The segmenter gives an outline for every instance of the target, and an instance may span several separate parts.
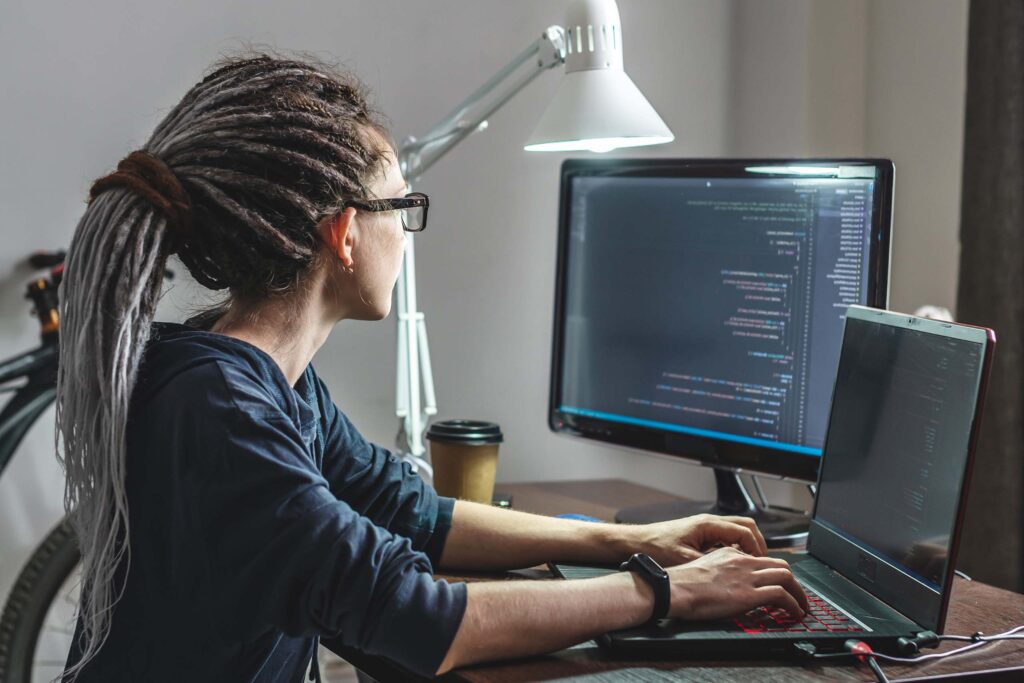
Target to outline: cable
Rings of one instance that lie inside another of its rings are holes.
[[[889,680],[884,673],[875,658],[875,654],[868,644],[861,641],[851,639],[844,642],[844,648],[848,651],[841,654],[848,654],[856,656],[858,660],[863,663],[866,662],[871,669],[879,683],[889,683]]]
[[[877,660],[897,663],[910,664],[956,656],[1002,640],[1024,640],[1024,624],[1003,632],[989,637],[978,631],[970,636],[952,635],[940,636],[932,632],[923,632],[913,639],[901,639],[901,646],[911,646],[915,648],[922,646],[934,647],[941,641],[969,641],[971,644],[940,653],[934,653],[912,657],[900,657],[874,652],[865,642],[850,639],[844,642],[845,652],[819,654],[812,643],[796,643],[796,649],[802,654],[814,659],[831,659],[849,657],[856,657],[858,661],[867,663],[879,683],[887,683],[888,679]]]
[[[942,653],[935,653],[908,658],[904,657],[896,657],[888,655],[875,655],[888,661],[904,663],[914,663],[927,660],[940,659],[964,653],[1001,640],[1015,640],[1024,639],[1024,635],[1016,635],[1024,630],[1024,624],[1007,631],[991,636],[986,636],[979,631],[970,636],[938,636],[939,641],[948,640],[971,641],[971,644]]]
[[[1001,640],[1024,640],[1024,635],[1016,635],[1024,630],[1024,624],[1007,631],[991,636],[985,636],[979,632],[969,636],[937,636],[937,640],[961,640],[972,641],[971,644],[941,653],[934,653],[913,657],[901,657],[878,653],[873,653],[873,657],[890,662],[914,664],[919,662],[944,658],[961,654]],[[864,656],[857,653],[851,652],[828,653],[824,654],[812,653],[801,647],[801,651],[816,659],[827,659],[857,656]]]
[[[869,666],[875,674],[878,681],[878,683],[889,683],[889,680],[884,673],[874,656],[870,656],[867,660]]]

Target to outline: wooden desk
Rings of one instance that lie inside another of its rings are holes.
[[[612,658],[591,642],[553,654],[505,663],[468,667],[448,674],[443,680],[452,682],[493,683],[579,679],[591,682],[616,680],[771,681],[788,682],[832,680],[875,680],[868,670],[845,664],[800,663],[796,661],[710,661],[676,660],[643,661]],[[636,504],[674,500],[674,496],[621,480],[595,480],[545,483],[498,484],[497,491],[514,495],[513,508],[541,514],[580,513],[611,520],[617,509]],[[949,634],[997,633],[1024,623],[1024,595],[956,578],[946,628]],[[954,658],[913,666],[882,665],[889,679],[918,680],[960,672],[1007,669],[978,680],[1024,682],[1024,641],[1003,641]],[[409,680],[378,662],[347,652],[345,658],[381,681]],[[509,580],[550,577],[544,569],[506,574]],[[494,574],[460,578],[472,581],[497,578]],[[958,644],[947,643],[932,653],[951,649]]]

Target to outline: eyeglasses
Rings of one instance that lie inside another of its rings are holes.
[[[429,198],[425,193],[413,192],[399,198],[388,198],[363,201],[349,200],[343,204],[342,209],[350,206],[365,211],[376,212],[396,210],[400,211],[403,229],[409,232],[422,232],[426,227]]]

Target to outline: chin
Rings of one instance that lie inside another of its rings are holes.
[[[384,320],[389,316],[392,306],[391,300],[389,297],[384,304],[371,311],[369,319],[372,320]]]
[[[386,319],[390,313],[390,306],[382,309],[364,309],[346,317],[351,320],[370,321],[380,321]]]

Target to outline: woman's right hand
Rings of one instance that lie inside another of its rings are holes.
[[[618,572],[597,578],[566,581],[509,581],[473,582],[466,587],[466,609],[457,633],[437,672],[444,673],[452,668],[489,660],[523,657],[564,648],[611,631],[639,626],[649,620],[654,605],[654,593],[651,585],[635,572]],[[749,555],[730,547],[712,551],[685,564],[667,569],[671,586],[670,616],[688,620],[711,619],[737,615],[758,607],[783,608],[801,617],[808,602],[785,561]]]
[[[735,616],[762,606],[771,609],[780,608],[801,619],[808,608],[808,600],[785,560],[766,557],[756,557],[730,547],[725,547],[711,552],[686,564],[667,569],[671,584],[671,605],[669,616],[687,620],[704,620]]]

